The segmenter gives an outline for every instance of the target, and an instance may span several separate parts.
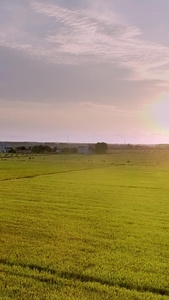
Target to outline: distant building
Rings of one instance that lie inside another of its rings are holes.
[[[90,148],[88,147],[90,146],[79,146],[78,149],[78,154],[87,154],[85,155],[90,154],[92,153],[92,152]]]
[[[59,154],[63,151],[61,149],[57,149],[56,152],[58,154]]]
[[[0,153],[4,153],[8,152],[9,148],[10,150],[10,145],[9,144],[5,142],[1,142],[0,145]]]

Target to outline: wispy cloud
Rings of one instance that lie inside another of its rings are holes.
[[[17,27],[15,26],[6,27],[6,31],[0,32],[0,44],[21,50],[26,52],[41,59],[46,59],[52,62],[62,64],[82,64],[88,62],[97,62],[116,63],[134,71],[132,79],[157,79],[166,80],[168,74],[168,70],[165,66],[169,63],[169,49],[164,46],[143,40],[140,29],[134,26],[131,26],[123,21],[116,13],[106,10],[102,12],[93,9],[71,10],[57,5],[44,3],[34,0],[30,2],[30,10],[28,14],[35,13],[39,16],[45,16],[51,24],[50,30],[45,29],[42,36],[34,33],[24,28],[29,28],[26,19],[24,26]],[[34,18],[35,26],[36,29],[36,22]]]
[[[120,113],[122,115],[124,114],[126,117],[126,114],[129,115],[139,114],[139,111],[135,110],[130,110],[118,108],[117,106],[113,105],[104,104],[89,102],[82,102],[75,106],[84,108],[89,109],[95,111],[99,111],[104,112],[102,111],[107,111],[115,113]]]

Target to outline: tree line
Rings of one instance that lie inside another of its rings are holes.
[[[51,148],[50,146],[41,144],[40,145],[36,145],[32,147],[27,148],[24,146],[20,146],[15,148],[10,148],[8,151],[8,153],[25,153],[42,154],[49,153],[47,154],[57,153],[70,154],[74,154],[78,153],[78,147],[65,147],[61,149],[59,149],[56,147]],[[107,152],[108,146],[105,142],[99,142],[95,144],[89,146],[90,152],[94,154],[103,154]]]

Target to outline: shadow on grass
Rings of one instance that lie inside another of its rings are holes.
[[[104,279],[94,276],[86,275],[78,273],[63,271],[55,270],[49,267],[45,267],[34,264],[27,264],[16,262],[12,262],[8,260],[4,260],[0,259],[0,264],[6,265],[11,267],[16,266],[24,268],[27,268],[31,270],[36,270],[40,272],[45,272],[49,274],[54,275],[63,279],[72,279],[87,283],[88,282],[93,282],[112,287],[115,287],[124,288],[131,291],[144,292],[148,292],[159,295],[164,295],[169,296],[169,289],[150,286],[140,286],[138,285],[137,287],[131,283],[126,283],[128,282],[122,281],[117,283],[113,283],[113,281]],[[52,278],[41,278],[37,276],[24,274],[25,275],[19,274],[15,274],[17,273],[7,271],[3,271],[3,272],[11,274],[25,277],[52,284],[58,284],[57,280],[51,277]],[[61,285],[60,283],[59,281],[59,285]]]

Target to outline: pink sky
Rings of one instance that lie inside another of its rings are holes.
[[[39,141],[57,141],[64,142],[68,140],[72,142],[91,142],[104,141],[110,143],[169,143],[169,121],[168,114],[169,102],[169,42],[168,33],[166,29],[169,24],[167,12],[169,8],[169,1],[160,1],[111,0],[99,1],[84,1],[68,0],[44,1],[40,0],[22,1],[2,0],[0,6],[0,59],[1,63],[0,76],[0,140]]]

